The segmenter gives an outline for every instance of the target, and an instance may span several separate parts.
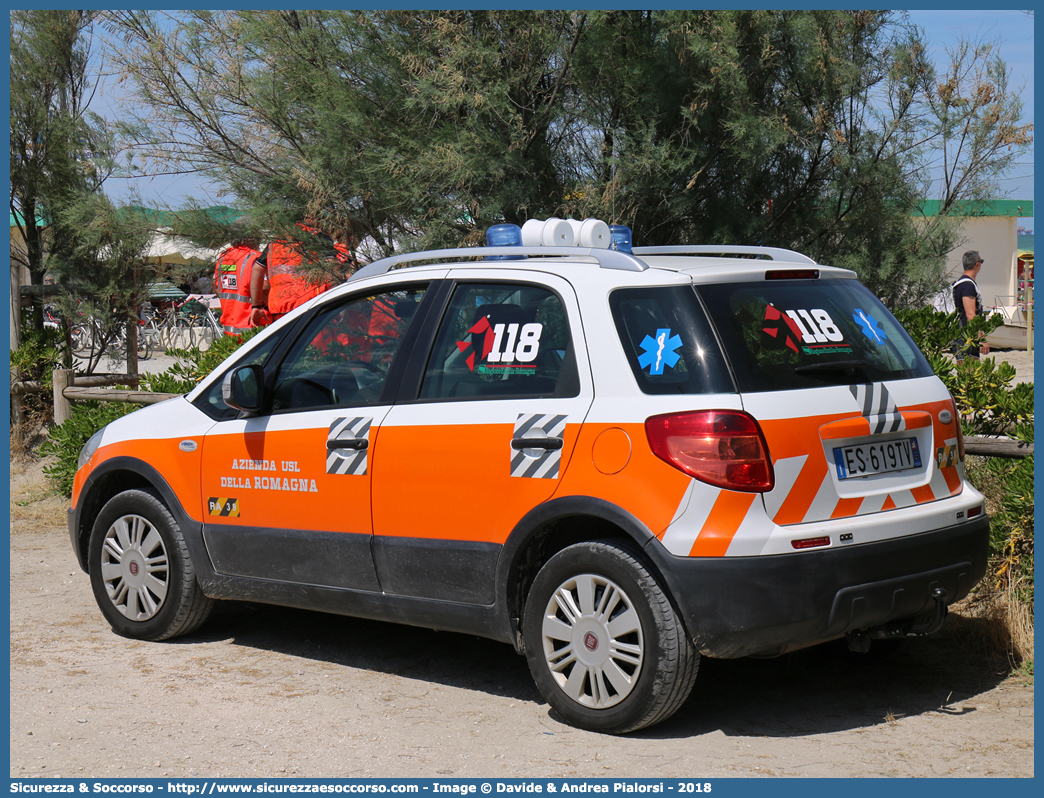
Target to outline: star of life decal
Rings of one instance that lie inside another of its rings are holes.
[[[870,340],[878,344],[888,339],[887,336],[876,319],[861,309],[856,308],[852,317],[859,326],[864,335]]]
[[[665,367],[674,368],[680,359],[680,355],[675,351],[682,346],[681,336],[676,334],[672,336],[670,328],[661,328],[656,331],[655,339],[647,334],[640,345],[646,351],[639,357],[638,362],[642,369],[650,368],[649,375],[662,375]]]

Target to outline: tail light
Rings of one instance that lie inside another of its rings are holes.
[[[660,415],[646,419],[646,433],[653,453],[666,462],[698,480],[719,487],[737,491],[766,492],[774,487],[774,475],[765,438],[756,421],[745,412],[730,410],[707,410]]]

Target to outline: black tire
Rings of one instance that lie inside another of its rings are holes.
[[[637,730],[665,720],[683,705],[692,690],[700,658],[670,601],[646,567],[636,545],[614,540],[577,543],[557,553],[541,568],[529,592],[522,620],[527,661],[539,691],[567,723],[593,731],[616,734]],[[592,600],[580,599],[581,591],[587,591]]]
[[[204,595],[198,584],[187,546],[177,523],[157,495],[150,491],[135,489],[118,494],[107,502],[95,520],[89,544],[88,559],[93,592],[103,615],[116,633],[134,639],[158,641],[190,633],[205,622],[213,606],[213,601]]]

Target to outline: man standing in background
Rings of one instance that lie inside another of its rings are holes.
[[[982,299],[976,281],[984,261],[976,250],[964,252],[962,260],[964,271],[962,275],[953,285],[952,289],[955,308],[958,314],[962,330],[966,328],[971,319],[983,313]],[[989,344],[984,340],[966,343],[963,338],[954,343],[954,354],[957,361],[961,362],[966,357],[978,358],[989,353]]]

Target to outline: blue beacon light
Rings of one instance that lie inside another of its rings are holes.
[[[487,247],[522,246],[522,236],[521,229],[518,225],[507,223],[499,223],[488,228],[486,234]],[[524,255],[515,256],[499,255],[497,256],[486,256],[486,260],[500,261],[525,258]]]
[[[611,242],[609,248],[615,250],[627,253],[632,255],[632,231],[628,226],[612,224],[614,225],[609,225],[610,237]]]

